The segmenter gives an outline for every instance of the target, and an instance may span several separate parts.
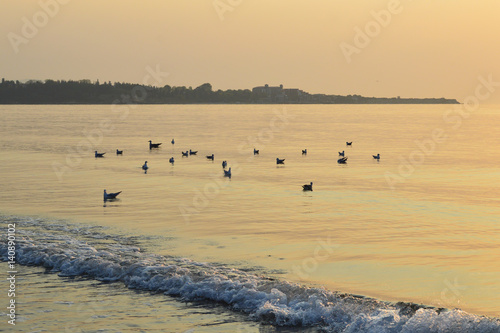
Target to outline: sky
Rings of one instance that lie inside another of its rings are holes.
[[[485,103],[500,103],[500,62],[499,21],[500,0],[370,0],[146,0],[142,1],[120,0],[0,0],[0,76],[8,80],[76,80],[85,79],[116,82],[145,83],[158,86],[197,86],[210,82],[214,89],[246,89],[266,84],[301,89],[311,93],[389,97],[398,96],[412,98],[424,97],[465,99],[475,93],[480,77],[490,80],[491,95],[481,101]]]

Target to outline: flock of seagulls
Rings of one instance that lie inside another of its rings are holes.
[[[113,193],[108,193],[104,189],[104,201],[110,200],[114,200],[122,191],[117,192]],[[231,167],[226,170],[227,165],[227,161],[225,159],[222,163],[223,173],[224,171],[224,177],[228,177],[231,178]],[[340,164],[346,164],[348,158],[345,154],[345,150],[341,152],[338,152],[340,158],[336,161]],[[152,140],[149,140],[149,150],[158,149],[162,143],[153,143]],[[190,149],[189,151],[182,151],[182,157],[187,157],[191,155],[196,155],[198,151],[194,151]],[[303,191],[313,191],[313,181],[308,184],[302,185]],[[95,158],[103,158],[106,152],[100,153],[95,150]],[[284,165],[285,159],[276,158],[276,165]],[[142,166],[142,171],[143,169],[145,174],[149,168],[146,160]],[[206,155],[206,159],[214,161],[214,154]],[[375,160],[380,161],[380,155],[379,153],[376,155],[372,155]],[[123,155],[123,150],[116,149],[116,155]],[[258,155],[260,151],[254,148],[253,151],[254,155]],[[169,162],[173,165],[174,163],[174,157],[170,157]],[[302,155],[307,155],[307,149],[302,149]],[[350,142],[346,142],[346,146],[352,146],[352,141]],[[174,145],[176,140],[172,139],[170,144]]]

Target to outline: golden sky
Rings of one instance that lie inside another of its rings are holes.
[[[215,89],[243,89],[265,84],[299,88],[312,93],[349,94],[383,97],[437,97],[456,98],[461,101],[474,93],[479,77],[492,75],[492,81],[500,82],[500,19],[500,0],[371,0],[301,0],[67,0],[1,0],[0,25],[0,76],[10,80],[47,79],[118,81],[141,83],[148,77],[151,84],[197,86],[209,81]],[[490,97],[485,103],[500,102],[500,83]],[[162,71],[156,82],[149,73],[153,70]]]

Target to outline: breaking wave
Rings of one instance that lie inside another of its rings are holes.
[[[246,272],[226,266],[196,262],[189,259],[156,255],[141,250],[139,238],[107,234],[105,228],[72,224],[66,222],[14,217],[1,217],[3,227],[10,223],[16,224],[16,260],[18,264],[42,266],[61,276],[84,276],[101,281],[123,283],[129,288],[167,294],[188,301],[216,302],[227,306],[232,310],[246,313],[251,320],[278,326],[313,327],[330,332],[500,332],[500,320],[471,314],[458,310],[439,309],[411,303],[391,303],[370,298],[304,286],[284,280],[275,279]],[[7,233],[3,231],[0,244],[0,254],[3,261],[8,261]]]

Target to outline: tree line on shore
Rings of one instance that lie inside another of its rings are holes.
[[[26,82],[2,80],[0,86],[0,104],[218,104],[256,104],[260,103],[273,104],[291,103],[314,104],[446,104],[457,104],[457,100],[443,99],[418,99],[365,97],[357,95],[342,96],[338,95],[314,94],[304,93],[299,100],[284,98],[274,100],[258,92],[246,89],[213,90],[211,83],[205,83],[195,88],[182,86],[173,86],[167,85],[160,87],[127,83],[111,82],[100,83],[99,80],[93,82],[89,80],[70,81],[58,80],[31,80]]]

